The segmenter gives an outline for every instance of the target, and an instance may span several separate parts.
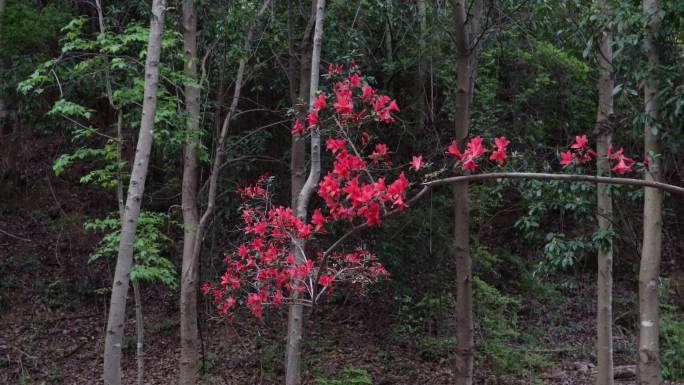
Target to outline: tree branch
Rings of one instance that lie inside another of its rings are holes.
[[[568,174],[537,173],[517,172],[502,172],[500,173],[487,173],[452,177],[435,180],[423,183],[426,187],[432,187],[464,181],[478,181],[496,179],[525,179],[548,180],[556,180],[570,182],[580,181],[598,184],[607,184],[628,185],[655,188],[675,194],[684,195],[684,187],[681,187],[664,183],[639,179],[612,177],[602,177],[590,175]]]
[[[489,173],[459,176],[438,179],[422,183],[423,188],[410,199],[406,202],[409,207],[414,203],[423,198],[429,191],[435,187],[445,185],[450,185],[456,182],[475,181],[479,181],[497,179],[524,179],[547,180],[556,180],[568,182],[589,182],[599,184],[609,184],[626,185],[655,188],[675,194],[684,195],[684,188],[666,183],[629,178],[609,177],[601,177],[590,175],[568,174],[534,173],[508,172],[501,172],[499,173]],[[324,253],[321,265],[321,268],[330,254],[344,243],[349,238],[361,231],[369,227],[365,222],[354,227],[345,233],[334,242]],[[402,211],[401,209],[395,209],[388,212],[382,219],[390,217]]]

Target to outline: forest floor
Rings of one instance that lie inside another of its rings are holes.
[[[24,221],[1,221],[4,229],[9,229],[16,238],[4,237],[1,243],[3,259],[0,328],[0,384],[101,384],[103,339],[108,299],[107,290],[93,292],[90,275],[78,270],[94,266],[68,262],[68,255],[87,255],[86,246],[57,240],[52,220],[42,224],[28,216]],[[452,384],[455,357],[452,340],[446,335],[430,335],[428,326],[418,328],[395,309],[395,302],[381,290],[368,296],[339,298],[308,320],[304,351],[305,363],[305,384],[332,384],[324,378],[338,378],[345,368],[364,369],[375,385]],[[476,384],[592,385],[593,322],[592,301],[579,299],[593,298],[591,284],[577,289],[574,295],[553,303],[553,310],[534,299],[524,303],[518,324],[538,331],[535,343],[504,346],[500,352],[486,352],[490,356],[499,354],[504,361],[493,364],[492,359],[476,360]],[[213,310],[202,300],[201,314],[203,384],[280,384],[283,376],[284,338],[286,315],[284,311],[271,312],[264,322],[245,314],[238,314],[233,322],[213,317]],[[178,305],[174,292],[150,284],[145,290],[145,384],[176,384],[179,350]],[[134,384],[136,371],[133,308],[129,306],[130,317],[125,330],[123,369],[126,384]],[[632,351],[631,338],[618,323],[616,330],[616,364],[627,365]],[[540,359],[527,368],[519,365],[518,356],[529,355],[530,345]],[[104,271],[100,285],[105,287],[108,268],[106,264],[98,267]],[[418,322],[422,326],[433,321],[426,317]],[[480,346],[477,354],[492,348]],[[30,236],[34,242],[21,241]]]
[[[28,303],[14,305],[0,317],[0,384],[100,384],[104,327],[106,320],[102,302],[52,309],[49,305]],[[309,327],[304,354],[306,358],[306,383],[315,384],[318,377],[333,376],[349,366],[366,369],[375,385],[404,384],[453,384],[453,350],[426,351],[407,339],[398,339],[390,333],[395,327],[391,318],[368,314],[371,309],[367,306],[361,313],[357,304],[339,307]],[[208,319],[202,332],[205,369],[202,384],[278,384],[282,374],[284,316],[261,323],[247,317],[234,323]],[[145,344],[146,384],[174,384],[177,377],[178,342],[179,338],[177,313],[171,304],[157,304],[147,309]],[[593,383],[590,363],[579,361],[565,348],[546,347],[549,352],[560,353],[538,373],[529,372],[522,379],[519,375],[495,376],[487,367],[477,367],[478,384],[546,384],[581,385]],[[124,342],[125,384],[134,384],[136,369],[134,341],[130,336],[135,330],[132,316],[126,327],[127,337]]]

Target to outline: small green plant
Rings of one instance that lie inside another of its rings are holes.
[[[661,357],[661,367],[664,378],[673,381],[680,381],[684,379],[684,318],[679,314],[676,306],[671,304],[669,299],[671,290],[668,280],[665,284],[661,286],[661,302],[660,335]]]
[[[204,358],[200,358],[197,363],[197,367],[199,371],[205,373],[211,371],[215,366],[219,358],[218,354],[214,352],[208,352]]]
[[[344,368],[341,372],[338,378],[318,377],[317,380],[317,385],[373,385],[372,379],[369,374],[365,369],[355,367],[350,365]]]
[[[420,349],[420,357],[427,361],[439,362],[448,358],[451,354],[455,352],[456,342],[457,342],[455,337],[443,337],[439,338],[427,338],[422,340],[417,344]]]
[[[122,342],[122,349],[124,350],[131,349],[135,347],[137,342],[136,336],[125,336]]]
[[[537,370],[542,368],[547,364],[544,356],[531,352],[527,348],[525,341],[530,336],[525,334],[517,324],[517,313],[522,305],[518,298],[503,293],[493,286],[485,282],[476,276],[472,279],[475,292],[477,317],[481,320],[480,326],[484,335],[482,360],[487,362],[497,376],[523,373],[530,370]]]
[[[396,296],[395,300],[399,307],[398,311],[401,322],[396,325],[394,331],[398,336],[411,337],[417,334],[426,333],[429,335],[445,335],[448,328],[447,322],[442,321],[448,319],[450,312],[454,305],[454,298],[448,293],[427,293],[417,303],[411,295]]]

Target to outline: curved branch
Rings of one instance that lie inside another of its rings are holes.
[[[496,179],[525,179],[548,180],[556,180],[570,182],[578,181],[589,182],[597,184],[607,184],[628,185],[654,188],[680,195],[684,195],[684,187],[677,186],[665,183],[639,179],[612,177],[602,177],[590,175],[570,174],[537,173],[517,172],[501,172],[499,173],[489,173],[469,175],[452,177],[435,180],[423,183],[425,187],[432,187],[464,181],[476,181]]]
[[[489,173],[459,176],[444,178],[422,183],[423,188],[406,203],[409,207],[414,203],[421,199],[433,188],[439,186],[452,184],[456,182],[473,181],[479,181],[497,179],[525,179],[548,180],[558,180],[568,182],[581,181],[599,184],[607,184],[628,185],[654,188],[680,195],[684,195],[684,188],[666,183],[630,178],[602,177],[590,175],[570,174],[532,173],[508,172],[502,172],[498,173]],[[321,266],[324,264],[330,254],[344,243],[348,239],[359,232],[369,227],[365,222],[352,228],[341,236],[324,252]],[[382,219],[390,217],[402,211],[401,209],[395,209],[388,212]]]

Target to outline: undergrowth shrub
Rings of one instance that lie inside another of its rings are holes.
[[[318,377],[316,381],[316,385],[373,385],[372,379],[368,372],[364,369],[355,367],[350,365],[343,369],[337,378]]]
[[[479,328],[482,335],[482,354],[478,356],[478,360],[482,361],[490,367],[496,376],[526,373],[530,371],[537,371],[547,365],[545,356],[531,351],[525,343],[535,339],[528,335],[517,325],[517,314],[521,306],[521,301],[516,297],[502,293],[498,289],[475,276],[473,282],[476,312],[476,319],[480,320]]]
[[[661,364],[662,372],[665,379],[673,381],[679,381],[684,380],[684,319],[677,311],[677,307],[671,303],[670,296],[672,292],[668,281],[661,287],[661,305],[660,332]]]

